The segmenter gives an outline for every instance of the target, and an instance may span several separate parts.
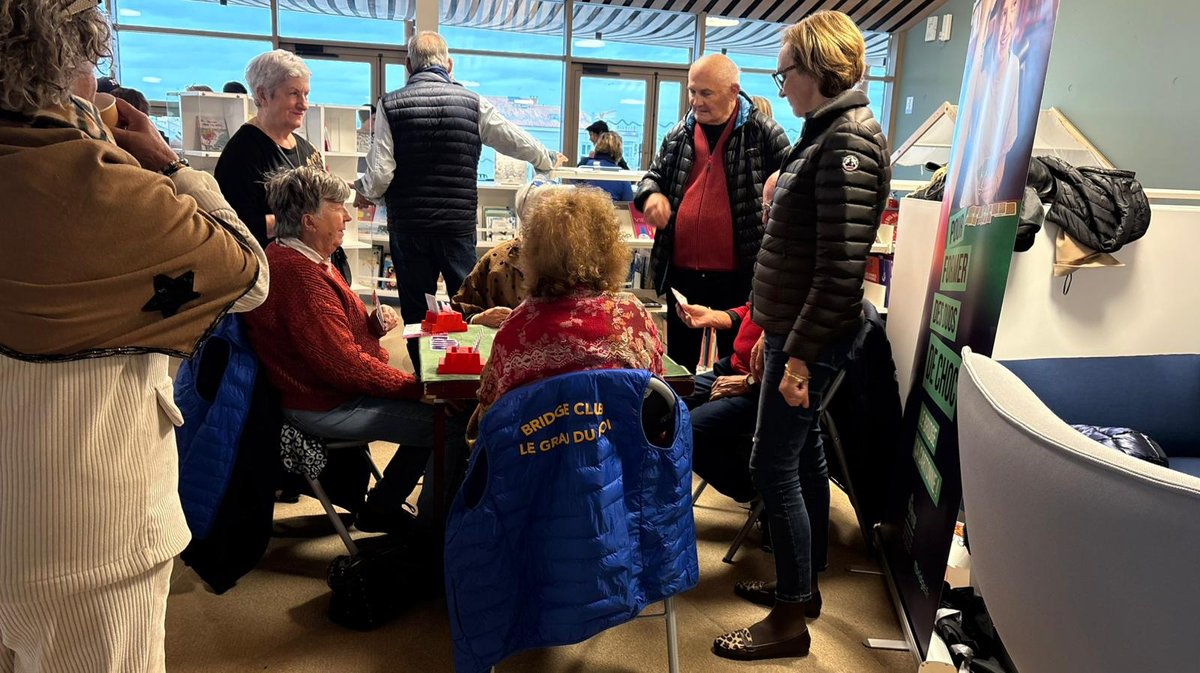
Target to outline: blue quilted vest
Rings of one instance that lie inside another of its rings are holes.
[[[489,409],[482,423],[466,479],[451,508],[445,542],[445,579],[457,673],[481,673],[512,653],[527,648],[576,643],[635,616],[647,605],[695,586],[699,575],[690,493],[692,436],[688,412],[682,401],[674,404],[674,441],[666,448],[655,447],[644,436],[640,414],[650,373],[636,370],[600,370],[560,375],[510,391]]]
[[[230,315],[225,317],[193,358],[182,363],[175,379],[174,395],[185,422],[176,431],[179,459],[179,492],[188,526],[194,538],[200,540],[206,538],[222,501],[234,466],[243,429],[249,412],[259,362],[245,335],[240,318]],[[220,384],[213,400],[206,400],[196,389],[201,367],[219,366],[220,358],[205,356],[218,348],[228,348],[228,361],[220,378]]]

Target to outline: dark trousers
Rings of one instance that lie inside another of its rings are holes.
[[[850,339],[839,339],[825,346],[816,362],[806,362],[809,375],[809,407],[790,406],[778,390],[790,356],[783,349],[790,333],[766,333],[764,343],[764,371],[761,385],[755,443],[750,462],[752,479],[765,504],[774,550],[777,583],[776,601],[799,602],[810,599],[816,573],[826,566],[830,503],[828,472],[817,413],[829,385],[844,365],[849,353]]]
[[[676,315],[676,300],[669,288],[674,288],[684,295],[691,304],[702,305],[721,311],[744,305],[748,299],[751,287],[751,275],[740,271],[725,272],[699,271],[670,266],[668,271],[667,308],[667,353],[670,358],[693,372],[699,359],[703,330],[687,327]],[[737,330],[723,330],[717,332],[718,353],[731,354]]]
[[[426,294],[435,295],[439,274],[444,278],[448,296],[453,297],[477,262],[475,233],[456,235],[413,234],[391,231],[390,244],[399,294],[402,318],[405,324],[419,323],[424,317],[427,309]],[[410,339],[408,345],[410,355],[419,377],[420,370],[417,339]]]
[[[716,363],[711,371],[695,377],[695,388],[692,396],[685,400],[690,410],[693,434],[693,471],[719,492],[739,502],[749,502],[757,495],[751,479],[749,464],[758,406],[758,392],[756,388],[744,395],[710,400],[711,390],[718,377],[739,374],[731,368],[731,357],[725,357]]]

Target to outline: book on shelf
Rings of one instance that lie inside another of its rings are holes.
[[[356,207],[356,219],[360,222],[371,222],[375,219],[376,207],[375,205],[371,205],[364,207]]]
[[[371,248],[370,254],[363,253],[358,255],[357,260],[357,266],[354,270],[354,277],[359,279],[360,284],[369,287],[375,284],[370,281],[377,276],[379,271],[383,254],[382,247],[376,245]]]
[[[395,278],[395,270],[391,253],[383,253],[382,260],[379,269],[379,276],[382,280],[378,282],[379,289],[392,290],[397,289]]]
[[[626,287],[630,289],[643,289],[649,278],[650,258],[648,252],[644,250],[635,250],[632,256],[629,270],[626,280]]]
[[[636,240],[654,240],[656,230],[648,224],[643,213],[631,202],[629,204],[629,210],[631,222],[632,238]]]
[[[481,240],[488,241],[502,241],[514,239],[516,233],[516,216],[508,207],[488,207],[483,210],[484,225],[481,230]]]
[[[502,154],[497,151],[495,162],[495,182],[499,184],[518,185],[522,184],[527,181],[528,173],[527,162]]]
[[[197,119],[197,127],[198,147],[199,151],[221,151],[229,140],[228,127],[224,116],[200,115]]]

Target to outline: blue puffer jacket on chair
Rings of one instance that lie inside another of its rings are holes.
[[[207,537],[222,501],[236,460],[241,437],[250,408],[259,362],[245,335],[239,317],[231,315],[225,317],[193,358],[182,363],[175,379],[175,400],[186,422],[175,430],[179,456],[179,492],[186,520],[194,538],[201,541]],[[211,400],[203,394],[201,381],[220,381]]]
[[[695,586],[699,576],[691,498],[691,431],[687,408],[679,401],[674,406],[674,436],[670,446],[656,447],[645,438],[641,415],[650,373],[632,370],[603,370],[565,374],[529,384],[505,394],[485,414],[465,481],[452,506],[445,536],[445,579],[457,673],[479,673],[521,649],[580,642],[605,629],[632,619],[647,605]]]

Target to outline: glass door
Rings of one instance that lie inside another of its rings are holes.
[[[575,111],[564,119],[567,127],[566,148],[569,160],[578,161],[594,150],[586,127],[597,121],[604,121],[612,132],[622,137],[624,158],[632,170],[645,170],[653,159],[662,137],[680,117],[684,105],[685,73],[662,73],[648,69],[620,66],[579,63],[572,67],[568,109]]]

